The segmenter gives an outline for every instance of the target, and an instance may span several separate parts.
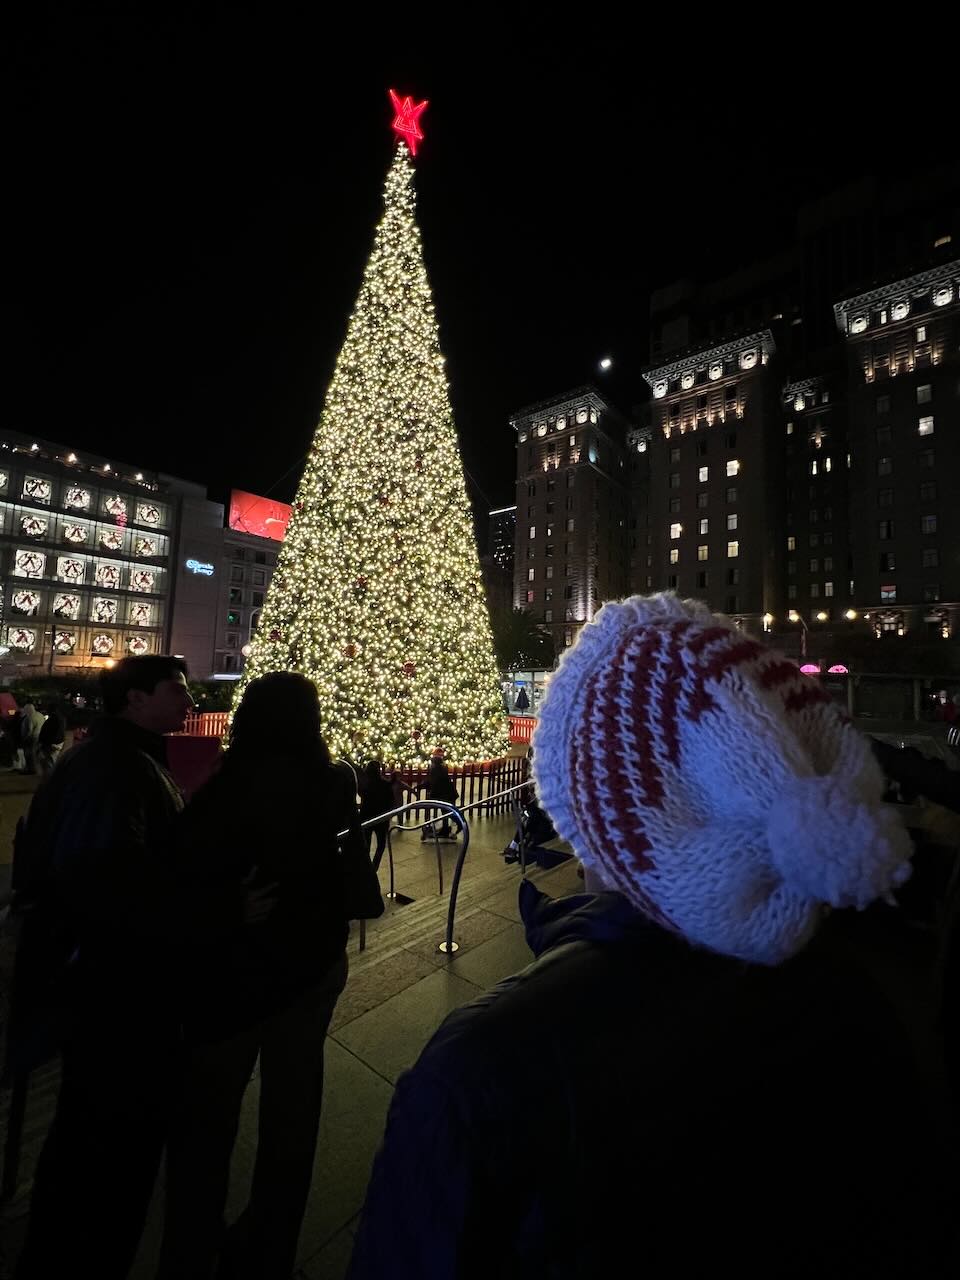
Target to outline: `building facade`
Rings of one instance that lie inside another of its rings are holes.
[[[9,674],[34,671],[71,673],[112,664],[121,657],[163,651],[169,638],[172,588],[171,559],[179,525],[182,483],[173,478],[86,454],[81,456],[62,445],[7,432],[0,441],[0,564],[4,670]]]
[[[877,636],[898,636],[919,631],[931,637],[955,635],[960,620],[960,505],[956,501],[960,461],[960,265],[960,259],[891,281],[836,303],[835,316],[849,354],[850,522],[854,602],[868,617]]]
[[[781,447],[774,361],[776,348],[772,333],[766,328],[726,342],[699,347],[644,373],[653,397],[648,450],[649,474],[645,506],[637,496],[633,505],[645,533],[646,556],[640,590],[668,589],[706,601],[711,607],[759,628],[773,604],[777,580],[776,530],[782,521]]]
[[[517,435],[517,499],[513,607],[529,610],[533,619],[552,633],[557,653],[571,644],[578,629],[593,616],[604,600],[622,595],[628,583],[627,527],[628,495],[626,464],[627,421],[590,386],[520,410],[510,421]]]

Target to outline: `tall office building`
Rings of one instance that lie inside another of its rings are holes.
[[[628,587],[627,535],[628,495],[626,464],[627,421],[592,387],[585,387],[519,410],[510,422],[517,434],[517,493],[514,607],[530,610],[534,620],[552,631],[557,652],[570,645],[579,627],[590,620],[605,599],[619,597]]]

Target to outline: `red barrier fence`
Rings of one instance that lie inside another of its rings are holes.
[[[184,727],[183,734],[195,737],[213,737],[222,738],[226,733],[229,716],[229,712],[207,712],[205,713],[195,713],[188,716]]]
[[[510,741],[514,744],[530,744],[538,720],[531,716],[511,716],[510,718]]]

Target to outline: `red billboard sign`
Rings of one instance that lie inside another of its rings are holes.
[[[229,512],[229,529],[283,542],[293,507],[280,502],[234,489],[231,493]]]

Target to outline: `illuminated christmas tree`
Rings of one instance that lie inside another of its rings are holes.
[[[320,694],[325,735],[333,753],[403,763],[422,761],[439,748],[452,762],[501,756],[507,745],[498,674],[461,461],[415,211],[411,154],[421,136],[417,119],[424,106],[392,94],[400,142],[385,184],[385,209],[337,363],[238,694],[248,679],[276,669],[299,670],[314,680]]]

